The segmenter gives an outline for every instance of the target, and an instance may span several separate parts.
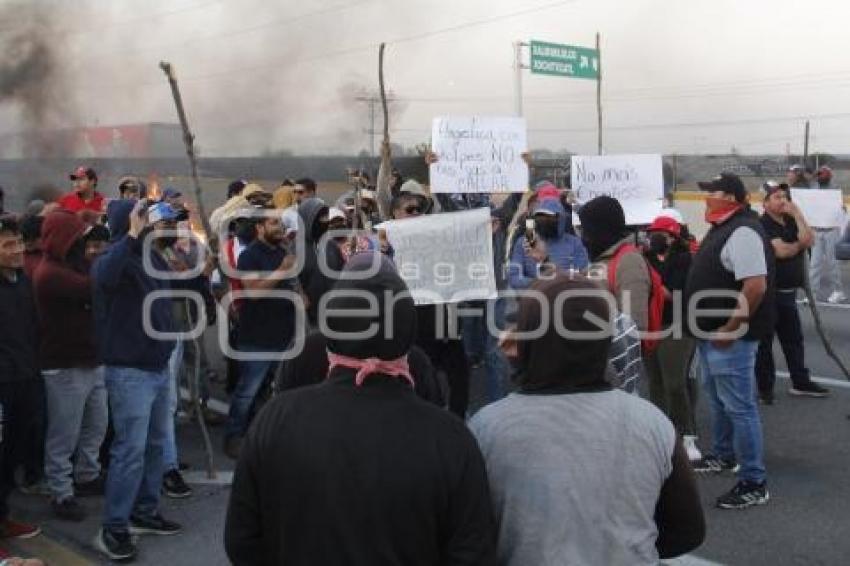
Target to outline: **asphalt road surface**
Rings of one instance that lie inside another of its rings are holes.
[[[850,389],[833,362],[826,355],[805,308],[802,304],[807,360],[814,376],[822,378],[833,394],[827,399],[800,399],[787,396],[787,379],[778,381],[776,405],[761,408],[764,428],[766,463],[772,500],[765,506],[742,511],[727,511],[714,508],[714,499],[734,484],[732,475],[699,478],[708,525],[707,542],[691,555],[671,562],[678,565],[728,564],[733,565],[837,565],[850,563],[850,419]],[[195,496],[179,501],[164,499],[163,514],[186,525],[181,536],[148,538],[141,540],[138,565],[177,564],[183,566],[209,566],[227,563],[222,538],[229,487],[194,483]],[[76,524],[53,520],[45,497],[13,495],[13,507],[19,516],[38,522],[44,527],[45,535],[15,544],[18,551],[41,555],[62,566],[105,563],[94,550],[91,542],[98,528],[101,506],[99,498],[83,501],[91,514],[85,522]],[[850,306],[823,306],[823,317],[837,351],[850,362]],[[192,466],[194,479],[202,478],[205,459],[200,433],[194,423],[183,423],[179,428],[181,458]],[[225,480],[232,464],[221,452],[221,429],[213,429],[216,465]],[[699,407],[702,445],[708,441],[708,419],[704,402]],[[473,398],[480,398],[481,375],[476,375]],[[777,366],[784,369],[784,361],[777,348]]]

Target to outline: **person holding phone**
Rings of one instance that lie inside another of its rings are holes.
[[[536,204],[526,222],[525,233],[515,245],[508,269],[510,286],[515,289],[526,289],[534,280],[558,271],[582,270],[588,267],[589,261],[587,251],[579,238],[566,232],[567,216],[565,209],[559,200],[554,198],[544,198]]]

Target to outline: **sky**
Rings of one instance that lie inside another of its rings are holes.
[[[850,40],[846,30],[850,4],[838,1],[709,0],[313,0],[0,0],[0,28],[17,28],[34,5],[47,20],[57,60],[53,122],[71,126],[177,121],[171,94],[157,63],[165,59],[174,65],[201,155],[257,155],[267,151],[289,150],[301,154],[350,153],[370,148],[368,104],[355,99],[376,93],[378,44],[387,41],[385,77],[392,96],[391,141],[407,146],[428,141],[432,118],[442,115],[512,115],[515,110],[514,41],[538,40],[592,47],[596,31],[601,34],[604,152],[609,153],[725,153],[733,150],[747,154],[801,152],[805,119],[811,120],[811,150],[850,154],[850,64],[845,62]],[[523,103],[531,148],[596,153],[596,88],[595,81],[533,75],[523,70]],[[24,128],[18,103],[0,103],[0,129],[14,132]]]

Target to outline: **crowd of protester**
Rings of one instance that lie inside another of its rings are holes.
[[[96,171],[81,166],[72,173],[73,189],[53,203],[32,202],[25,213],[0,215],[0,403],[3,419],[0,484],[0,537],[34,537],[40,528],[10,519],[8,497],[14,487],[48,496],[52,512],[61,520],[82,521],[91,510],[80,499],[104,497],[102,522],[93,545],[112,560],[133,559],[139,534],[176,535],[184,528],[160,514],[160,497],[190,498],[193,489],[184,481],[175,430],[184,379],[197,379],[203,419],[224,426],[224,452],[237,462],[225,529],[225,550],[234,564],[652,564],[699,547],[706,531],[694,473],[737,473],[737,484],[716,500],[720,508],[744,508],[769,501],[758,402],[774,403],[773,335],[778,335],[792,377],[791,394],[823,398],[829,391],[812,381],[806,368],[795,293],[804,284],[804,252],[814,245],[813,285],[833,284],[820,297],[840,301],[832,232],[813,230],[790,198],[790,187],[810,186],[805,172],[792,166],[787,183],[764,183],[764,215],[757,216],[742,180],[729,172],[703,184],[709,233],[697,243],[679,211],[667,207],[648,227],[627,226],[622,204],[606,195],[577,206],[570,191],[543,180],[525,193],[499,198],[479,194],[433,195],[420,183],[393,170],[389,187],[375,187],[364,172],[354,173],[354,188],[329,205],[313,179],[284,180],[274,191],[244,180],[233,181],[209,220],[213,233],[197,237],[195,212],[175,187],[153,193],[138,177],[120,178],[114,198],[99,192]],[[483,207],[490,209],[497,298],[463,304],[415,304],[394,263],[394,250],[381,223]],[[229,413],[223,419],[206,406],[218,377],[193,329],[216,323],[225,329]],[[694,367],[701,375],[710,416],[711,441],[698,447]],[[471,378],[484,379],[485,408],[471,414]],[[830,187],[830,169],[819,169],[817,186]],[[694,296],[702,309],[687,325]],[[521,336],[552,320],[534,339]]]

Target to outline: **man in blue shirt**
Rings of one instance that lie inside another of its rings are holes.
[[[241,446],[241,441],[249,425],[251,408],[268,372],[276,368],[280,354],[286,350],[295,333],[295,307],[291,298],[257,298],[248,296],[240,299],[237,349],[242,352],[261,352],[270,353],[262,360],[239,360],[239,378],[231,400],[230,411],[226,427],[225,450],[229,457],[237,458]],[[287,253],[283,246],[284,232],[279,214],[256,219],[256,238],[240,255],[237,264],[238,271],[247,274],[241,279],[245,290],[252,291],[294,291],[295,285],[290,271],[295,263],[295,256]]]

